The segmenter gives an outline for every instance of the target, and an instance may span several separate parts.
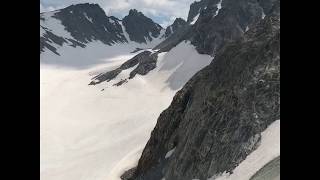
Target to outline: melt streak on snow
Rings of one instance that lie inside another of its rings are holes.
[[[95,86],[87,86],[93,76],[117,68],[124,62],[138,53],[129,53],[138,48],[152,48],[153,44],[139,44],[135,42],[115,44],[111,47],[95,41],[89,43],[85,49],[80,47],[74,48],[65,44],[57,50],[62,56],[58,56],[47,50],[40,55],[40,114],[41,118],[40,139],[40,179],[45,180],[119,180],[120,175],[126,170],[135,166],[139,158],[160,113],[169,106],[176,91],[180,89],[192,75],[211,62],[212,57],[198,54],[193,46],[188,42],[183,42],[169,52],[159,54],[157,67],[145,76],[136,75],[135,78],[118,87],[112,85],[122,79],[128,77],[130,70],[123,71],[117,78],[109,82],[104,82]],[[57,27],[50,26],[54,31],[61,30],[60,34],[66,34],[57,22]]]
[[[245,160],[240,163],[238,167],[236,167],[232,174],[225,173],[218,177],[217,178],[213,177],[208,179],[209,180],[248,180],[260,169],[266,164],[271,161],[275,158],[279,156],[280,156],[280,120],[278,120],[274,122],[263,132],[262,131],[261,143],[257,149],[247,156]]]

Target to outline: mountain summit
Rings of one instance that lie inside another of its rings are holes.
[[[148,41],[152,41],[153,38],[155,38],[159,37],[161,32],[163,29],[160,25],[156,23],[151,19],[147,17],[141,12],[140,12],[135,9],[131,9],[128,15],[123,18],[123,25],[125,26],[131,40],[134,41],[141,43],[145,43]]]
[[[187,25],[187,23],[184,19],[180,18],[176,18],[173,23],[173,24],[168,26],[166,29],[165,33],[165,37],[168,37],[179,29],[186,25]]]
[[[40,13],[40,66],[41,80],[40,109],[41,113],[40,142],[41,148],[40,175],[41,179],[64,180],[95,179],[100,180],[116,180],[120,178],[124,180],[258,180],[265,179],[279,180],[280,174],[280,9],[280,0],[201,0],[191,3],[187,21],[178,18],[165,29],[136,9],[131,9],[123,19],[106,15],[98,5],[89,3],[74,5],[53,12]]]
[[[92,4],[87,3],[83,4],[72,5],[62,9],[50,12],[40,13],[40,53],[48,50],[53,52],[58,55],[60,55],[58,51],[59,48],[65,45],[76,47],[86,47],[87,44],[94,41],[99,41],[110,46],[119,43],[127,43],[131,41],[139,43],[143,43],[147,44],[155,39],[161,39],[161,33],[165,33],[162,27],[141,13],[134,9],[130,10],[128,15],[121,20],[112,16],[107,16],[101,7],[97,4]]]

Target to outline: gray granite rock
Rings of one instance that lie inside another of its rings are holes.
[[[56,48],[66,44],[73,47],[86,47],[86,44],[93,41],[100,41],[107,45],[112,45],[115,43],[127,43],[128,41],[124,35],[121,25],[122,21],[125,28],[131,40],[140,43],[145,43],[146,39],[151,40],[154,38],[159,37],[162,27],[158,24],[154,22],[149,18],[143,15],[142,13],[135,10],[130,10],[129,15],[122,20],[112,16],[107,16],[103,10],[99,5],[95,4],[83,3],[85,4],[80,4],[72,5],[54,12],[54,15],[50,18],[55,18],[61,22],[67,32],[71,34],[72,38],[66,38],[52,32],[52,30],[40,25],[40,27],[45,33],[41,36],[40,34],[40,53],[47,49],[59,55]],[[45,22],[44,13],[40,13],[40,23]]]
[[[192,21],[194,18],[195,17],[200,13],[200,11],[206,8],[208,3],[210,0],[199,0],[201,1],[196,1],[191,4],[190,7],[187,20],[188,23],[192,22]],[[214,1],[216,3],[220,2],[218,1],[220,0],[211,0]]]
[[[187,25],[187,23],[184,19],[180,18],[176,18],[172,25],[171,25],[167,27],[164,35],[167,38],[168,37],[179,29],[182,28]]]
[[[95,4],[84,3],[86,4],[79,4],[70,6],[60,10],[56,13],[53,17],[59,19],[64,26],[67,31],[71,34],[74,39],[83,43],[87,43],[95,40],[99,40],[104,43],[110,45],[116,42],[127,42],[122,30],[121,26],[119,22],[120,20],[114,17],[108,17],[100,6]]]
[[[199,53],[214,55],[224,44],[242,37],[247,28],[250,28],[250,26],[261,19],[263,9],[260,5],[257,0],[222,0],[221,8],[218,12],[217,5],[218,1],[208,1],[205,9],[202,10],[198,19],[196,23],[193,27],[195,32],[190,39],[195,46],[196,46]]]
[[[140,12],[135,9],[131,9],[128,15],[123,18],[123,24],[125,27],[126,31],[129,35],[130,40],[135,41],[141,43],[146,43],[146,40],[152,41],[152,38],[156,38],[160,36],[160,32],[163,28],[158,24],[154,22],[153,21],[153,20],[147,17],[141,12]]]
[[[181,27],[178,29],[172,34],[167,38],[154,47],[153,50],[158,50],[159,54],[161,52],[167,52],[171,50],[174,47],[183,41],[186,40],[192,35],[193,31],[192,27],[188,24],[185,24],[187,25]]]
[[[182,26],[175,30],[175,32],[166,39],[163,41],[158,45],[153,48],[153,50],[157,50],[158,51],[152,54],[150,51],[143,51],[134,57],[135,58],[130,59],[121,65],[121,67],[111,71],[104,73],[98,78],[97,78],[89,84],[93,85],[105,81],[109,81],[117,76],[119,72],[119,69],[127,69],[139,63],[138,67],[137,68],[130,72],[130,76],[129,79],[133,79],[136,74],[145,75],[153,69],[156,68],[158,54],[162,52],[166,52],[173,48],[174,47],[183,40],[185,39],[188,34],[187,32],[190,32],[190,27],[187,23],[186,25]],[[142,50],[143,49],[137,48],[132,53]]]
[[[230,172],[250,154],[259,144],[262,132],[274,121],[280,118],[280,16],[276,12],[267,16],[264,20],[254,24],[251,28],[242,38],[228,43],[222,47],[211,64],[196,74],[175,96],[169,108],[162,112],[140,159],[136,170],[133,176],[126,179],[145,180],[157,180],[163,178],[167,180],[177,180],[198,179],[203,180],[226,171]],[[165,158],[166,153],[175,147],[175,150],[170,158]]]
[[[145,75],[152,70],[156,68],[157,59],[158,57],[158,53],[150,53],[149,55],[144,57],[140,59],[138,65],[134,70],[130,72],[129,79],[130,79],[134,78],[136,74],[143,75]]]
[[[105,81],[109,82],[111,80],[117,77],[117,75],[121,73],[122,71],[133,67],[137,65],[137,67],[132,70],[128,78],[131,79],[137,74],[144,75],[155,68],[156,68],[156,63],[158,55],[158,53],[153,53],[149,51],[144,51],[130,59],[114,70],[103,73],[93,78],[89,85],[95,85]],[[116,83],[119,85],[123,85],[123,81],[122,83]]]
[[[126,79],[121,79],[120,81],[112,85],[115,86],[121,86],[123,84],[128,82],[128,80]]]
[[[165,39],[153,48],[153,50],[157,50],[158,53],[169,51],[178,44],[185,40],[189,40],[196,48],[199,53],[215,56],[221,47],[227,43],[237,40],[243,36],[247,29],[262,19],[263,9],[260,5],[260,2],[256,0],[202,0],[191,4],[189,14],[188,21],[189,23],[184,22],[182,18],[177,18],[173,24],[166,29]],[[270,0],[271,6],[270,10],[266,13],[267,15],[271,12],[280,12],[279,5],[274,0]],[[197,15],[193,12],[199,12],[200,14],[197,22],[193,25],[190,24],[190,19]],[[142,14],[135,10],[131,10],[131,16],[142,16]],[[217,5],[220,1],[222,8],[218,11]]]
[[[71,34],[72,38],[66,38],[59,35],[53,33],[52,30],[40,25],[40,29],[41,27],[45,33],[40,37],[40,53],[44,51],[44,47],[58,54],[54,46],[58,47],[66,44],[73,47],[77,47],[78,46],[84,48],[89,41],[98,40],[108,45],[112,45],[114,43],[119,43],[128,42],[123,34],[122,28],[120,24],[120,20],[114,17],[110,17],[106,16],[103,10],[96,4],[91,4],[87,3],[83,4],[72,5],[62,9],[55,11],[53,16],[49,18],[55,18],[59,20],[64,27],[66,31]],[[46,13],[40,13],[40,21],[46,21],[46,19],[42,16]]]

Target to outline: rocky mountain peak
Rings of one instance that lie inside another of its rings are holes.
[[[154,38],[155,38],[159,37],[160,33],[160,32],[163,28],[158,24],[156,23],[151,19],[147,17],[142,13],[138,11],[135,9],[131,9],[128,15],[123,18],[123,24],[125,27],[131,41],[132,40],[141,43],[146,43],[148,39],[150,41]]]
[[[227,42],[233,41],[243,36],[246,31],[250,29],[251,25],[259,21],[269,14],[272,8],[275,3],[273,0],[265,0],[263,5],[261,1],[253,0],[213,0],[209,1],[203,0],[190,6],[190,10],[189,14],[190,16],[188,20],[192,19],[193,15],[197,11],[199,15],[197,21],[193,26],[195,32],[191,38],[192,43],[196,46],[199,53],[209,54],[214,56],[214,54],[218,52],[221,47]]]
[[[57,11],[57,14],[63,14],[63,16],[80,16],[84,17],[84,16],[92,18],[96,18],[97,17],[102,18],[106,17],[106,15],[104,11],[98,4],[88,3],[82,3],[84,4],[79,4],[71,5],[65,8],[61,9]]]
[[[134,41],[140,43],[145,43],[159,37],[160,39],[160,32],[163,28],[142,13],[135,9],[131,9],[128,15],[121,20],[113,16],[107,16],[102,8],[98,4],[85,3],[81,4],[71,5],[65,8],[50,12],[40,13],[40,53],[45,51],[45,49],[49,50],[60,56],[57,49],[66,44],[73,47],[86,47],[86,44],[95,41],[100,41],[107,45],[111,45],[115,43],[125,43],[130,41]],[[125,33],[128,33],[130,39],[125,38]],[[60,27],[61,24],[64,27]]]
[[[181,24],[187,22],[182,18],[176,18],[173,24]]]
[[[180,28],[186,25],[187,23],[184,19],[180,18],[176,18],[173,23],[173,24],[167,27],[165,33],[165,37],[168,37],[175,32]]]
[[[136,9],[130,9],[129,12],[129,16],[144,16],[144,14]]]
[[[83,11],[84,12],[90,10],[94,10],[100,12],[102,12],[100,11],[104,12],[102,8],[97,4],[93,3],[81,3],[83,4],[79,4],[71,5],[63,9],[60,10],[64,11],[73,10],[79,11]]]
[[[199,14],[201,9],[204,9],[207,5],[209,1],[210,0],[201,0],[199,1],[194,1],[190,6],[189,12],[188,15],[187,22],[191,22],[195,16],[196,17]],[[218,3],[218,0],[214,0],[212,1],[217,1]]]
[[[214,55],[214,60],[207,66],[192,77],[181,90],[177,92],[170,106],[161,113],[148,141],[139,160],[138,166],[123,174],[122,179],[139,180],[157,180],[164,179],[171,180],[202,179],[215,178],[225,172],[230,174],[246,157],[260,146],[263,131],[271,124],[280,118],[280,6],[280,1],[266,0],[262,6],[261,1],[251,0],[216,0],[202,1],[193,3],[190,8],[200,16],[197,22],[188,26],[181,36],[176,38],[178,43],[185,39],[191,40],[200,53]],[[173,47],[169,42],[163,46]],[[174,35],[171,35],[167,40],[173,39]],[[192,20],[196,13],[191,13]],[[207,1],[206,5],[200,4]]]
[[[123,34],[122,28],[120,24],[118,19],[114,17],[107,17],[103,9],[97,4],[84,3],[86,4],[82,4],[72,5],[56,12],[52,17],[60,20],[66,31],[68,31],[75,40],[82,43],[86,43],[91,42],[95,40],[99,40],[104,43],[110,45],[115,42],[127,42]]]
[[[272,123],[280,118],[280,103],[279,99],[280,85],[280,17],[276,15],[267,15],[265,19],[256,24],[240,39],[224,46],[219,52],[212,63],[197,73],[175,96],[169,108],[162,112],[140,159],[137,167],[131,175],[130,180],[136,180],[140,179],[149,180],[163,179],[173,180],[196,179],[207,179],[225,172],[230,173],[252,152],[258,147],[261,140],[261,133]],[[173,153],[167,158],[168,151]]]

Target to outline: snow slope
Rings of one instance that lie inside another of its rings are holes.
[[[218,177],[214,177],[207,179],[210,180],[248,180],[258,171],[265,165],[277,157],[280,156],[280,120],[278,120],[269,125],[269,126],[263,133],[262,131],[261,143],[257,149],[247,156],[245,160],[238,165],[231,175],[227,173],[225,173]]]
[[[42,18],[46,19],[44,20],[40,20],[40,24],[41,26],[46,28],[51,32],[54,34],[64,38],[68,38],[73,39],[73,38],[69,32],[64,29],[66,28],[62,25],[61,21],[51,16],[55,16],[53,15],[59,11],[57,10],[55,11],[47,12],[42,14]]]
[[[40,176],[42,180],[118,180],[123,171],[135,166],[147,141],[160,113],[169,106],[174,95],[194,73],[210,63],[213,57],[198,54],[193,46],[188,42],[183,42],[169,52],[159,54],[157,68],[145,76],[138,75],[133,79],[119,87],[111,86],[122,78],[127,77],[130,70],[123,71],[113,82],[104,82],[95,86],[87,86],[93,76],[115,68],[138,53],[129,53],[139,45],[146,47],[149,45],[129,43],[118,44],[113,46],[106,46],[99,42],[92,42],[85,48],[79,48],[68,47],[61,49],[63,52],[60,57],[48,51],[41,54],[40,69],[40,108],[41,114],[40,143],[41,147]]]

